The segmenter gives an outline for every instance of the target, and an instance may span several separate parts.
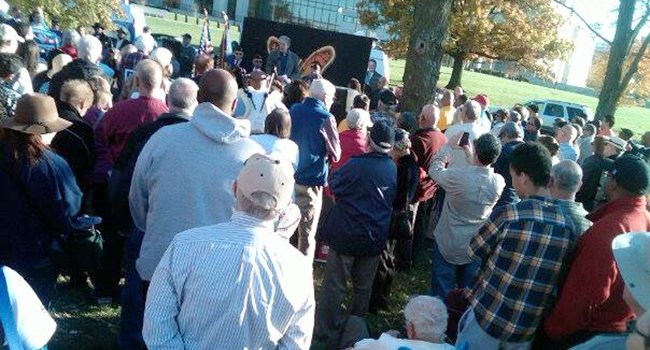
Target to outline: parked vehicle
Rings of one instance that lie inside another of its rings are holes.
[[[593,120],[593,114],[590,108],[584,105],[573,103],[554,100],[533,100],[525,103],[524,106],[535,105],[538,107],[538,114],[542,121],[543,127],[544,129],[551,128],[558,118],[569,121],[576,116],[581,116],[589,121]]]

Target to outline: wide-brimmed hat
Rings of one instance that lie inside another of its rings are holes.
[[[646,310],[650,310],[650,260],[647,259],[650,255],[650,233],[646,232],[632,232],[618,235],[612,242],[612,248],[615,259],[624,282],[630,292],[638,304]]]
[[[44,134],[57,132],[65,129],[72,125],[72,123],[59,117],[54,99],[47,95],[35,93],[33,94],[24,94],[17,102],[13,119],[5,119],[0,121],[0,127],[14,130],[28,134]]]

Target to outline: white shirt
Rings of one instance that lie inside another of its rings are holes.
[[[453,346],[445,343],[439,344],[417,340],[403,339],[393,337],[387,333],[383,333],[379,339],[364,339],[356,343],[354,347],[355,350],[397,350],[403,347],[412,350],[454,350]]]
[[[264,149],[267,154],[273,154],[283,158],[291,162],[295,171],[297,168],[299,157],[299,149],[296,143],[289,139],[282,139],[276,136],[268,134],[256,134],[249,137],[258,143]]]
[[[465,132],[469,132],[469,143],[473,142],[475,139],[479,137],[484,133],[476,122],[472,123],[456,124],[449,126],[445,132],[445,137],[446,135],[448,140],[452,138],[456,135],[461,134]],[[464,150],[455,148],[450,150],[449,162],[447,167],[450,169],[457,167],[466,167],[470,166],[470,164],[466,157]]]
[[[274,232],[272,221],[262,221],[236,211],[229,222],[189,230],[176,235],[160,262],[155,272],[148,291],[143,330],[143,336],[148,349],[309,349],[313,332],[315,304],[311,262],[287,241]]]
[[[16,272],[9,267],[3,266],[2,269],[6,281],[10,304],[11,304],[19,336],[25,349],[39,349],[45,346],[56,330],[56,324],[42,304],[36,294],[25,280]]]

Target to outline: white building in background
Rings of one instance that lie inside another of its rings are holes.
[[[554,82],[579,87],[586,87],[586,83],[591,67],[596,45],[594,36],[584,25],[579,19],[568,10],[560,5],[556,5],[558,12],[563,15],[566,19],[562,26],[558,30],[559,37],[569,41],[573,44],[573,49],[564,61],[557,60],[553,65]],[[574,0],[568,0],[564,2],[569,6],[573,6]]]

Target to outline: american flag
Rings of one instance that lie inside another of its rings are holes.
[[[213,50],[211,39],[210,29],[209,24],[209,18],[207,14],[207,10],[204,10],[205,16],[203,20],[203,24],[200,39],[198,52],[200,54],[204,53],[208,54],[212,54]]]

